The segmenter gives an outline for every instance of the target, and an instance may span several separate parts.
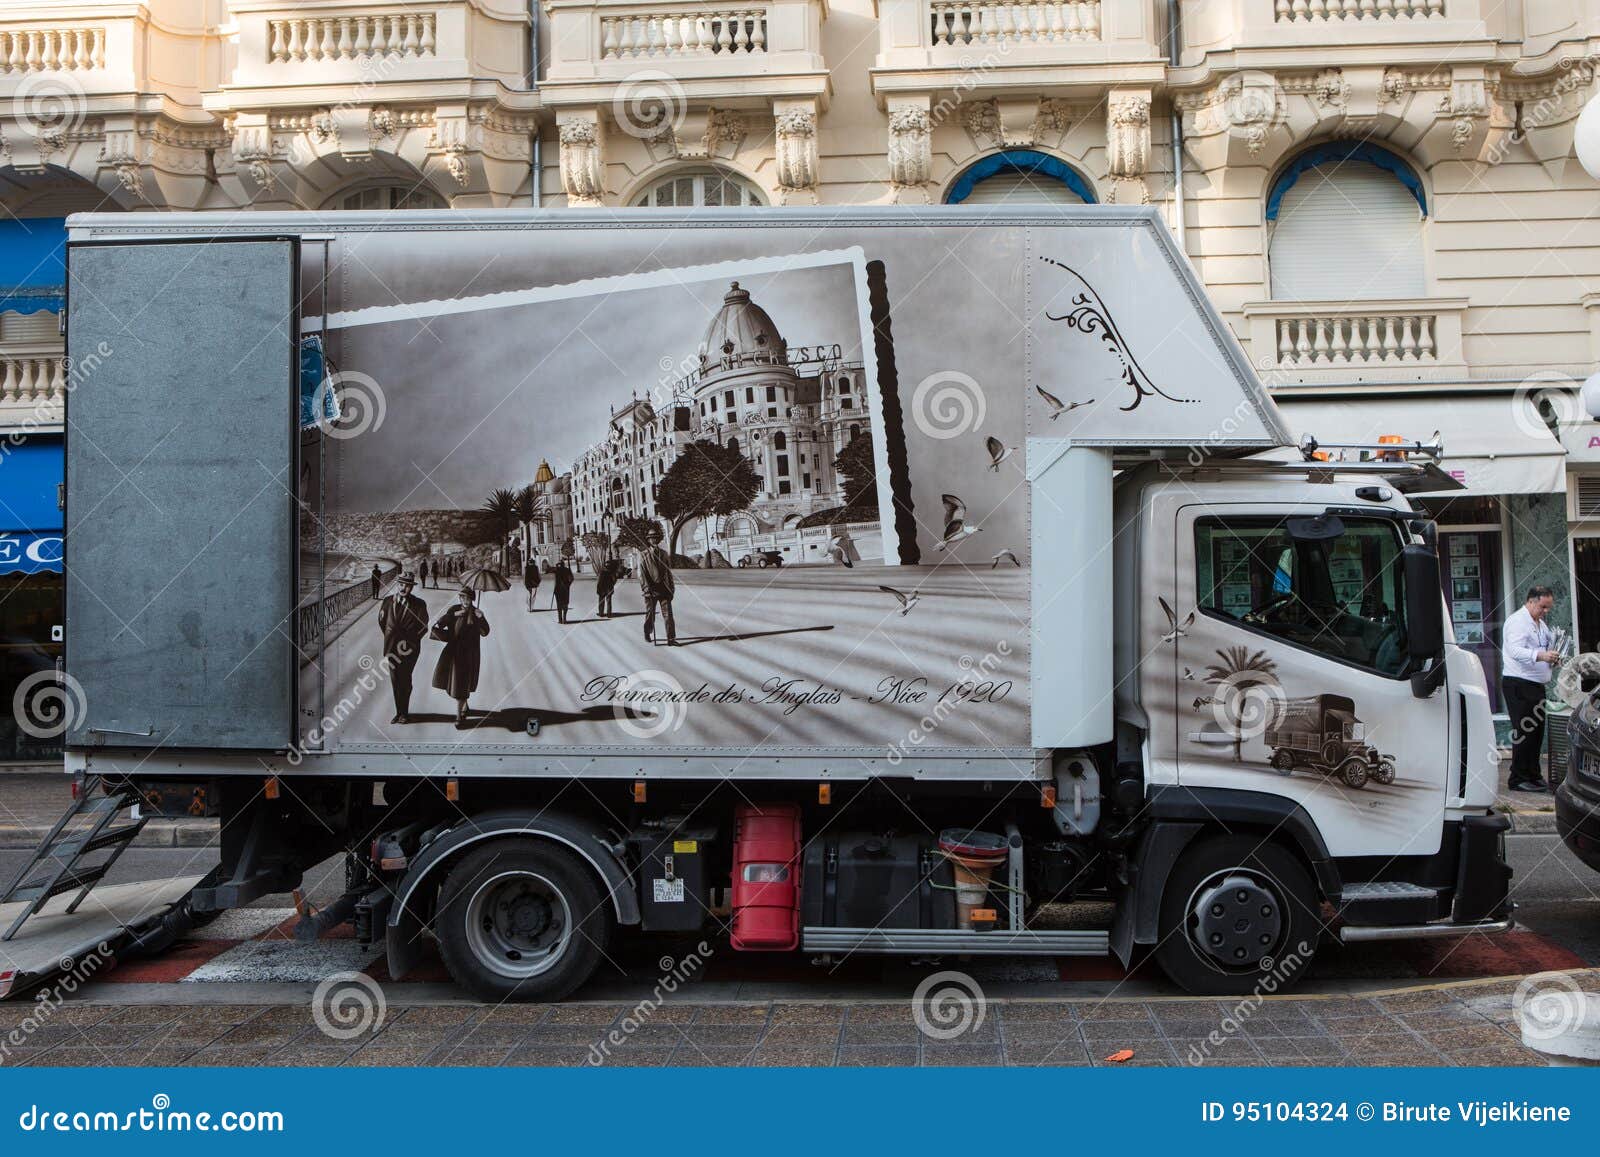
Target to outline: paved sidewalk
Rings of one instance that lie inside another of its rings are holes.
[[[30,770],[0,773],[0,849],[35,848],[71,804],[71,779],[62,771]],[[138,847],[206,847],[215,843],[218,827],[217,819],[152,819],[133,843]]]
[[[1267,997],[1255,1003],[1204,999],[997,1000],[967,1006],[966,1029],[945,1038],[936,1021],[922,1032],[911,1001],[789,1001],[709,1003],[668,996],[656,1009],[616,1002],[482,1007],[467,1005],[389,1005],[377,1025],[346,1041],[335,1040],[318,1028],[306,1003],[263,1008],[240,1005],[114,1005],[68,1002],[30,1032],[26,1022],[37,1013],[29,1004],[0,1005],[0,1065],[89,1066],[572,1066],[598,1063],[631,1066],[1178,1066],[1182,1065],[1361,1066],[1535,1066],[1548,1059],[1520,1044],[1511,1011],[1516,978],[1397,990],[1359,997]],[[1569,973],[1585,989],[1600,985],[1600,970]]]

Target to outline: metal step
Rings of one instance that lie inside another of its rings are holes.
[[[1418,899],[1438,896],[1439,889],[1407,882],[1389,881],[1374,881],[1370,882],[1344,884],[1341,893],[1341,902],[1356,901]]]
[[[66,861],[68,857],[85,854],[131,840],[136,837],[147,822],[145,818],[120,827],[108,829],[97,834],[89,832],[60,839],[50,850],[50,858],[60,861]]]
[[[804,927],[802,931],[802,949],[808,952],[842,953],[849,952],[907,955],[1105,955],[1109,950],[1109,933],[1102,931],[1074,930],[975,931],[964,929],[904,929]]]
[[[103,864],[66,872],[57,879],[53,875],[39,876],[20,885],[10,896],[10,900],[23,902],[49,899],[54,896],[91,885],[103,878],[110,864]]]

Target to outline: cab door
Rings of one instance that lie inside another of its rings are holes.
[[[1439,849],[1448,769],[1448,695],[1442,690],[1417,700],[1408,681],[1413,668],[1406,641],[1402,529],[1393,519],[1240,505],[1178,507],[1171,604],[1176,696],[1174,747],[1180,784],[1272,793],[1294,799],[1310,814],[1333,855],[1426,855]]]

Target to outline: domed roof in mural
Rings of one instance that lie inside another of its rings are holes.
[[[772,360],[781,364],[786,359],[786,345],[775,324],[765,311],[751,300],[750,293],[733,281],[721,307],[709,324],[699,350],[702,364],[729,356],[737,360]]]

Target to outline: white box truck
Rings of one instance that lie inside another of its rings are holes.
[[[1148,953],[1186,990],[1224,994],[1293,983],[1329,941],[1494,931],[1510,925],[1484,672],[1445,632],[1433,528],[1404,495],[1452,486],[1429,445],[1297,449],[1235,340],[1151,209],[1033,209],[89,215],[70,222],[66,521],[68,761],[105,814],[7,897],[26,906],[94,885],[93,849],[115,856],[123,803],[222,815],[222,859],[168,924],[293,888],[307,867],[347,852],[349,890],[307,929],[349,919],[403,977],[432,940],[457,981],[487,999],[560,999],[588,978],[619,938],[726,928],[737,951],[934,956]]]

